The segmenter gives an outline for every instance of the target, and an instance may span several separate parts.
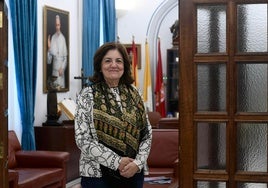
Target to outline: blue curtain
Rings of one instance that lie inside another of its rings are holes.
[[[21,118],[22,126],[22,136],[21,145],[24,150],[35,150],[34,123],[34,117],[35,97],[36,91],[37,57],[37,0],[10,0],[10,6],[14,48],[15,69],[16,75],[18,97],[20,109]]]
[[[101,34],[103,34],[103,42],[115,41],[116,36],[115,35],[115,26],[116,22],[115,7],[115,0],[101,0],[103,1],[95,0],[83,0],[83,13],[82,46],[82,66],[85,76],[89,76],[93,74],[93,57],[96,50],[100,45]],[[103,31],[100,30],[102,24]],[[101,22],[100,18],[104,19]],[[103,15],[101,17],[101,11]],[[102,12],[101,10],[102,7]]]
[[[103,37],[104,43],[106,42],[110,42],[115,41],[116,38],[115,33],[116,19],[115,0],[104,0],[102,1],[103,9]]]
[[[84,0],[83,3],[83,14],[82,35],[82,66],[84,73],[85,76],[89,76],[93,74],[93,57],[96,50],[99,47],[100,43],[100,1],[98,0]]]

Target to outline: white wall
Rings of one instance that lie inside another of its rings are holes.
[[[142,50],[141,49],[142,57],[142,68],[138,70],[139,77],[139,81],[141,90],[143,89],[143,81],[145,58],[145,42],[146,38],[148,39],[150,51],[152,82],[153,86],[155,82],[155,76],[157,61],[157,37],[159,36],[161,40],[161,50],[163,71],[164,77],[166,73],[166,49],[172,48],[172,33],[170,32],[170,28],[178,17],[178,0],[157,0],[153,1],[149,0],[133,0],[136,5],[123,13],[125,14],[118,18],[118,23],[117,34],[119,37],[121,43],[132,43],[132,36],[136,37],[135,38],[135,43],[141,44]]]
[[[135,43],[141,44],[142,50],[141,49],[142,57],[142,69],[139,70],[140,88],[143,89],[144,59],[144,46],[146,37],[149,37],[149,45],[152,52],[151,54],[152,75],[154,75],[156,64],[156,44],[154,40],[159,35],[161,39],[161,46],[163,67],[164,75],[166,68],[166,49],[172,47],[172,34],[169,29],[178,17],[178,8],[176,7],[166,8],[178,1],[176,0],[131,0],[135,6],[126,11],[125,14],[118,18],[117,34],[120,38],[120,42],[125,43],[131,43],[133,35],[135,38]],[[76,95],[81,90],[81,81],[73,79],[76,76],[80,75],[81,65],[82,67],[81,58],[81,12],[80,7],[81,9],[82,0],[73,0],[61,2],[62,1],[48,0],[39,0],[38,5],[38,72],[36,97],[35,118],[35,126],[40,126],[46,121],[47,107],[47,94],[43,92],[43,23],[43,8],[45,5],[68,11],[70,20],[69,24],[70,28],[69,48],[70,52],[70,92],[57,93],[58,101],[60,101],[65,98],[70,98],[75,99]],[[66,116],[62,115],[59,121],[66,119]],[[164,12],[163,9],[170,9]],[[154,85],[154,76],[152,81]],[[151,35],[157,35],[155,37]]]
[[[43,31],[43,10],[44,6],[48,6],[67,11],[69,12],[69,20],[70,18],[69,27],[69,53],[70,61],[69,59],[70,67],[70,86],[68,92],[62,92],[57,94],[58,102],[66,98],[70,98],[75,99],[76,95],[81,89],[81,81],[74,79],[74,76],[79,76],[82,65],[81,60],[81,39],[80,41],[81,33],[81,25],[79,19],[81,19],[79,8],[81,4],[81,0],[76,0],[64,1],[64,4],[62,1],[48,0],[39,0],[38,3],[38,70],[37,75],[39,75],[37,79],[36,101],[35,114],[35,126],[40,126],[46,121],[47,107],[47,94],[43,92]],[[67,119],[63,114],[59,120]]]

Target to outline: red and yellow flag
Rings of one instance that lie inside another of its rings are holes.
[[[160,37],[158,40],[158,58],[156,74],[156,78],[155,93],[155,99],[156,111],[157,111],[162,115],[160,116],[164,117],[166,116],[165,101],[165,95],[163,79],[162,62],[161,52],[160,41]]]
[[[139,84],[138,83],[138,75],[137,62],[138,64],[137,59],[137,54],[136,45],[134,40],[134,36],[132,42],[132,73],[134,80],[134,84],[137,88]]]

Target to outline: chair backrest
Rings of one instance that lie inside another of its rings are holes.
[[[148,114],[148,118],[153,129],[154,128],[158,128],[158,123],[161,118],[161,114],[159,112],[155,111],[152,111],[147,113]]]
[[[8,132],[8,168],[11,169],[17,166],[17,162],[16,160],[15,153],[20,150],[21,150],[21,146],[15,132],[12,130]]]
[[[152,144],[150,153],[147,161],[150,169],[150,167],[173,167],[174,163],[178,158],[179,138],[179,130],[177,129],[153,129],[152,132]]]

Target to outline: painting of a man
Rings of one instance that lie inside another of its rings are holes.
[[[44,92],[47,92],[49,90],[55,90],[60,92],[69,90],[69,79],[68,46],[68,38],[69,34],[68,27],[69,29],[68,23],[69,24],[68,12],[61,10],[56,9],[49,7],[45,7],[45,11],[44,18],[45,20],[44,45]]]
[[[56,31],[52,36],[48,35],[48,51],[47,55],[48,55],[47,59],[47,63],[50,64],[52,63],[52,79],[53,83],[52,83],[54,87],[65,88],[65,71],[67,64],[67,50],[66,41],[64,36],[61,31],[61,25],[60,16],[56,15],[55,21],[55,25]]]

